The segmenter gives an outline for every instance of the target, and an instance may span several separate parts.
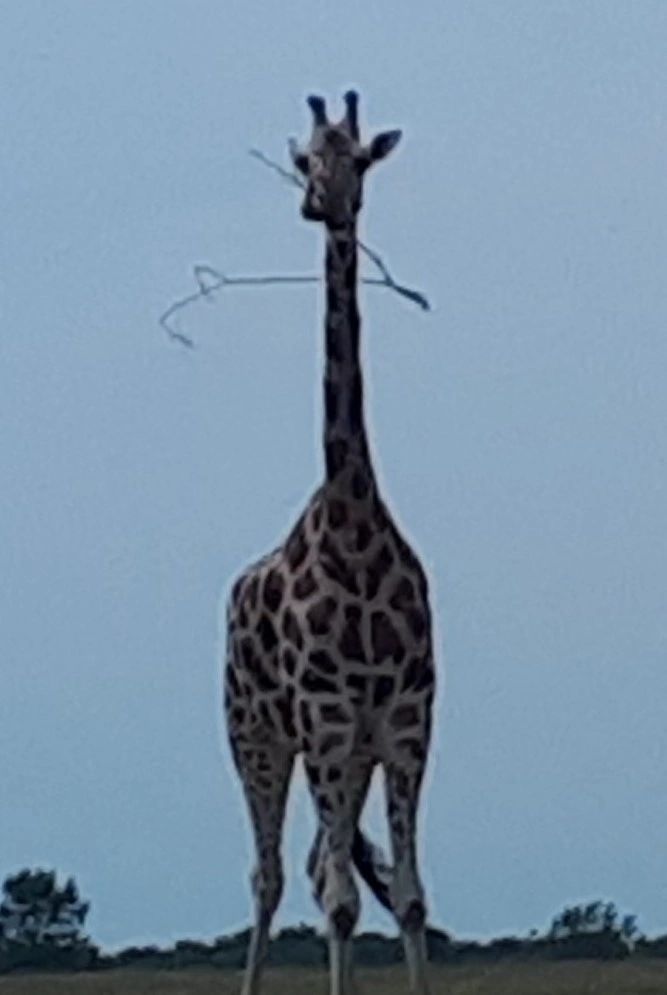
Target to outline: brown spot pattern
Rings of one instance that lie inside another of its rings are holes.
[[[310,693],[317,694],[323,693],[326,694],[337,694],[338,688],[334,682],[322,676],[311,667],[305,670],[301,679],[301,683],[304,690]]]
[[[389,602],[390,606],[395,610],[402,610],[412,605],[415,599],[415,591],[413,583],[407,576],[403,576],[398,582]]]
[[[279,699],[276,703],[276,707],[283,726],[283,730],[287,738],[292,739],[296,738],[296,731],[293,712],[294,704],[294,692],[292,688],[288,688],[285,696]]]
[[[383,675],[376,679],[373,694],[373,707],[380,707],[390,697],[394,690],[395,686],[395,682],[393,678],[388,676]]]
[[[273,623],[268,615],[265,612],[260,618],[257,629],[263,649],[267,652],[271,652],[277,645],[278,639]]]
[[[397,730],[403,730],[418,725],[420,718],[420,712],[418,706],[413,703],[406,703],[397,707],[392,713],[389,720],[391,727]]]
[[[407,619],[408,625],[415,639],[420,640],[425,634],[427,627],[426,619],[424,614],[418,607],[413,607],[407,611]]]
[[[403,658],[405,651],[399,634],[388,615],[382,611],[374,611],[371,617],[371,639],[375,663],[379,663],[390,657],[397,663]]]
[[[306,618],[311,631],[315,635],[325,635],[329,630],[332,619],[336,612],[337,606],[336,600],[330,596],[324,596],[312,605],[308,610],[306,614]]]
[[[416,691],[420,691],[430,688],[434,683],[434,671],[432,661],[428,658],[423,658],[416,656],[411,658],[403,673],[402,690],[412,689]]]
[[[362,521],[356,526],[356,548],[358,552],[362,552],[366,550],[370,544],[373,537],[373,531],[367,523]]]
[[[322,740],[320,746],[320,755],[324,756],[333,749],[343,745],[345,741],[344,735],[336,732],[329,732]]]
[[[297,664],[297,657],[293,650],[286,646],[282,653],[282,662],[286,673],[289,677],[293,677],[295,673]]]
[[[335,530],[339,529],[346,524],[348,518],[347,509],[344,503],[338,499],[333,498],[329,500],[327,507],[327,520],[330,527]]]
[[[372,562],[368,565],[366,575],[366,597],[373,600],[376,596],[384,578],[394,564],[394,557],[388,544],[384,543],[374,558]]]
[[[282,625],[282,631],[285,638],[295,646],[299,651],[303,649],[303,636],[296,617],[293,611],[287,606],[283,614]]]
[[[263,600],[266,607],[273,612],[277,611],[281,603],[285,588],[285,582],[280,573],[276,569],[270,570],[265,579],[263,589]]]
[[[337,583],[350,593],[355,595],[359,595],[359,586],[355,575],[337,549],[329,535],[325,534],[320,545],[321,561],[322,569],[330,579]]]
[[[311,665],[324,674],[328,676],[335,676],[338,672],[338,668],[336,664],[329,654],[324,650],[316,650],[309,653],[308,658]]]
[[[323,704],[320,708],[320,716],[323,722],[330,723],[344,724],[349,722],[349,716],[342,705],[338,703],[332,704]]]
[[[301,565],[305,559],[308,552],[308,547],[305,536],[302,521],[299,521],[287,541],[285,551],[288,564],[292,571],[296,571]]]
[[[348,618],[344,626],[339,643],[339,648],[342,655],[349,660],[365,660],[365,655],[358,620]]]
[[[293,590],[294,597],[299,600],[303,600],[307,598],[316,591],[317,585],[312,570],[309,568],[297,577],[294,583]]]
[[[252,611],[257,610],[259,587],[259,579],[256,575],[251,578],[248,586],[247,595],[249,605]]]
[[[310,709],[307,702],[302,700],[299,704],[299,710],[301,725],[304,731],[307,735],[311,735],[313,732],[313,724]]]
[[[346,679],[346,685],[351,691],[355,692],[362,697],[365,693],[367,685],[367,679],[365,676],[358,674],[349,674]]]

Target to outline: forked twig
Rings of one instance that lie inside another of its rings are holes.
[[[174,328],[170,321],[174,315],[199,300],[212,298],[215,292],[230,286],[258,286],[282,284],[303,284],[320,282],[321,278],[314,275],[284,275],[228,276],[205,264],[198,264],[193,267],[193,273],[198,289],[172,303],[160,317],[159,322],[171,339],[190,349],[196,348],[193,339]],[[408,299],[426,311],[430,310],[430,304],[427,298],[420,292],[396,282],[382,257],[359,239],[358,247],[378,270],[380,276],[376,278],[362,278],[362,284],[387,288]],[[257,149],[251,149],[249,154],[278,174],[281,178],[293,185],[303,189],[304,183],[297,173],[286,169]]]
[[[427,298],[420,292],[397,283],[396,282],[381,257],[360,240],[356,240],[359,248],[377,268],[381,275],[381,279],[363,280],[364,283],[380,286],[384,286],[407,298],[417,304],[423,310],[430,311],[430,304]]]
[[[260,150],[254,148],[249,150],[250,155],[277,173],[285,180],[301,189],[305,189],[305,183],[298,174],[291,170],[287,170],[278,163],[268,157]]]

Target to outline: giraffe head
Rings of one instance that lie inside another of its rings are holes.
[[[313,115],[313,127],[310,142],[305,149],[300,149],[295,141],[290,141],[290,151],[295,167],[305,177],[306,185],[302,213],[306,219],[325,223],[331,229],[343,228],[353,223],[361,207],[364,175],[369,167],[389,154],[399,142],[402,132],[395,130],[379,133],[367,144],[360,144],[358,121],[358,95],[352,90],[345,94],[346,111],[340,123],[329,123],[325,103],[321,97],[309,96],[308,103]]]

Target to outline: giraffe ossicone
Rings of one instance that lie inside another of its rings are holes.
[[[326,236],[326,295],[323,443],[324,478],[283,543],[240,575],[233,586],[226,613],[225,709],[231,749],[248,804],[258,861],[252,879],[256,914],[244,984],[244,995],[258,995],[270,926],[283,889],[281,839],[286,800],[295,758],[301,754],[318,819],[318,831],[307,864],[316,897],[327,918],[329,931],[331,995],[349,995],[351,988],[351,937],[359,915],[359,895],[354,868],[394,915],[403,935],[412,992],[425,994],[425,902],[416,857],[417,809],[429,746],[435,677],[427,579],[418,557],[397,528],[379,492],[365,424],[357,294],[357,222],[366,170],[393,150],[401,132],[383,132],[365,146],[359,140],[356,92],[345,95],[346,110],[341,122],[330,124],[323,98],[308,98],[314,123],[309,146],[293,151],[294,163],[307,180],[302,215],[324,225]],[[379,764],[384,772],[392,863],[363,836],[359,822],[373,770]]]

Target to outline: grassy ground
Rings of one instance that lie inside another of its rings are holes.
[[[667,963],[658,960],[639,963],[608,963],[588,962],[535,965],[506,963],[487,968],[455,967],[432,970],[433,995],[667,995]],[[6,977],[0,978],[0,995],[239,995],[241,975],[231,972],[201,970],[176,972],[122,971],[75,975]],[[324,972],[278,970],[266,972],[265,995],[325,995],[328,989]],[[405,995],[407,988],[405,975],[400,970],[382,971],[359,971],[360,995]]]

